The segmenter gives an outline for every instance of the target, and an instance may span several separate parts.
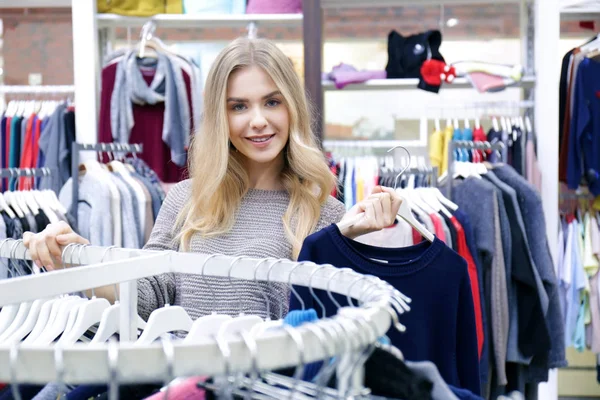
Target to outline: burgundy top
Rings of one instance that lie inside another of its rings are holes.
[[[144,160],[156,173],[162,182],[179,182],[187,177],[187,167],[179,167],[171,161],[170,147],[162,141],[162,134],[165,108],[163,102],[153,105],[144,105],[132,104],[134,122],[129,139],[129,143],[143,144],[143,152],[137,156]],[[114,87],[118,62],[103,67],[99,123],[99,143],[113,142],[110,118],[111,108],[111,99]],[[186,71],[182,70],[188,96],[188,106],[191,114],[192,107],[191,100],[191,80]],[[143,69],[142,74],[147,84],[151,83],[154,76],[154,71]],[[108,158],[104,155],[104,161],[108,162]]]

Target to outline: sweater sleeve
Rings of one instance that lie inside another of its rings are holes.
[[[590,128],[591,118],[590,111],[586,99],[585,71],[586,59],[580,63],[575,85],[574,102],[573,108],[575,112],[571,119],[570,124],[571,139],[568,143],[569,147],[567,167],[567,182],[570,189],[577,189],[584,173],[584,163],[583,154],[581,145],[582,139]]]
[[[179,212],[183,207],[189,195],[190,182],[186,180],[174,186],[169,192],[159,212],[148,242],[143,249],[164,251],[167,250],[177,250],[179,246],[176,240],[176,233],[174,227],[174,223],[176,220]],[[176,286],[175,281],[175,274],[169,273],[143,278],[138,281],[138,312],[141,317],[147,320],[151,312],[156,309],[162,307],[167,303],[172,305],[175,301]]]
[[[475,318],[474,307],[469,277],[465,268],[465,273],[460,283],[457,322],[457,334],[456,353],[459,383],[461,387],[469,390],[473,393],[478,395],[481,394],[479,372],[479,361]]]
[[[317,224],[315,231],[319,231],[328,226],[336,223],[340,221],[346,212],[346,210],[343,203],[331,196],[329,196],[325,204],[321,208],[321,213],[320,218]]]

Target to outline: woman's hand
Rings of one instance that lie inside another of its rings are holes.
[[[57,223],[49,224],[42,232],[35,234],[31,232],[24,232],[23,237],[24,246],[29,249],[32,259],[38,267],[45,267],[48,271],[62,268],[62,247],[66,246],[71,243],[89,244],[88,240],[76,234],[66,222],[62,221]]]
[[[340,226],[346,220],[354,218],[357,215],[362,214],[362,218],[357,222],[348,228],[344,228],[341,232],[344,236],[353,239],[359,236],[391,226],[394,222],[401,204],[402,200],[398,193],[394,189],[385,187],[377,186],[370,196],[353,206],[344,216],[340,222]]]

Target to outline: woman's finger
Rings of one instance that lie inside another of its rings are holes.
[[[36,244],[37,253],[42,266],[49,270],[54,270],[54,264],[49,250],[45,240],[39,240]]]
[[[395,217],[392,212],[392,202],[391,197],[392,196],[387,193],[385,193],[385,195],[382,199],[381,204],[382,202],[383,215],[384,223],[384,227],[387,227],[393,224]]]

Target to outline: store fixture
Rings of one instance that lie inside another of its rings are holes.
[[[74,142],[72,144],[71,172],[71,176],[73,179],[72,190],[71,215],[74,221],[74,225],[77,226],[77,207],[72,205],[77,205],[79,202],[79,180],[76,178],[79,176],[80,156],[80,152],[85,151],[94,152],[98,154],[130,153],[135,155],[143,152],[143,146],[140,144],[103,143],[95,144],[86,144]]]
[[[0,94],[73,94],[76,88],[72,85],[7,85],[0,85]]]
[[[60,273],[40,274],[0,282],[0,306],[24,302],[120,283],[121,319],[124,323],[119,343],[111,342],[90,346],[82,343],[60,346],[0,345],[0,381],[5,382],[44,383],[57,380],[62,383],[115,383],[169,381],[165,375],[165,362],[172,376],[219,375],[241,372],[254,372],[256,368],[267,370],[304,364],[336,355],[343,357],[362,350],[387,331],[398,315],[391,308],[392,300],[401,298],[399,293],[390,291],[389,286],[378,278],[368,278],[352,271],[341,271],[334,267],[276,259],[278,268],[272,269],[261,259],[189,253],[144,251],[75,245],[70,251],[75,254],[75,263],[86,266],[64,270]],[[180,273],[294,284],[341,294],[361,301],[362,306],[341,308],[337,316],[309,324],[318,329],[327,329],[337,323],[343,323],[347,335],[332,335],[323,341],[322,335],[315,335],[314,329],[305,325],[299,328],[274,330],[256,338],[256,351],[252,351],[242,337],[216,341],[208,337],[193,343],[171,342],[169,355],[161,344],[142,345],[130,343],[135,337],[135,319],[130,317],[137,312],[137,279],[162,273]],[[8,239],[0,244],[0,257],[30,259],[29,254],[21,242]],[[357,388],[353,381],[361,374],[356,374],[338,383],[338,388]],[[67,247],[63,253],[63,260],[68,252]],[[396,324],[397,329],[404,328]]]

